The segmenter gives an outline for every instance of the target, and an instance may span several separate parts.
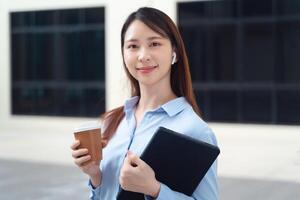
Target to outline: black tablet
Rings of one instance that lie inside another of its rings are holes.
[[[155,172],[156,178],[159,182],[163,183],[173,190],[183,193],[189,196],[191,196],[194,191],[213,163],[216,159],[220,152],[218,147],[182,134],[160,126],[159,128],[150,141],[141,156],[141,159],[145,161]],[[120,189],[120,190],[117,196],[117,200],[144,200],[144,195],[140,193],[131,192]]]

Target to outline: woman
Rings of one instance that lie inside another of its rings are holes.
[[[171,190],[168,186],[156,180],[154,171],[139,157],[158,127],[162,126],[212,144],[217,145],[215,136],[209,127],[200,117],[200,112],[195,100],[191,80],[188,62],[183,42],[178,30],[170,18],[162,12],[153,8],[143,7],[132,13],[127,19],[123,26],[121,33],[121,43],[124,68],[131,84],[131,98],[125,102],[124,106],[115,109],[104,114],[102,129],[104,142],[106,146],[103,150],[103,159],[100,164],[94,162],[83,166],[82,164],[91,158],[86,149],[77,149],[80,141],[75,141],[72,145],[72,155],[76,164],[90,179],[91,199],[111,200],[116,198],[120,185],[123,189],[145,194],[145,199],[155,199],[168,200],[179,199],[186,200],[190,199],[207,200],[213,200],[218,199],[217,169],[216,162],[214,163],[191,196]]]

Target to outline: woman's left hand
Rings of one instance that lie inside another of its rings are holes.
[[[154,171],[151,167],[137,156],[135,155],[130,151],[128,151],[127,155],[124,161],[123,165],[121,169],[119,180],[121,186],[124,190],[142,193],[148,195],[149,195],[155,198],[158,196],[160,189],[160,183],[156,180]]]

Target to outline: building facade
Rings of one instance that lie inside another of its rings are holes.
[[[177,24],[183,36],[190,61],[193,82],[197,100],[203,113],[203,118],[210,122],[216,122],[215,127],[227,123],[239,127],[243,124],[300,125],[300,70],[298,53],[300,49],[300,3],[296,0],[241,0],[174,1],[142,1],[70,0],[39,1],[35,0],[0,0],[0,22],[1,26],[0,39],[0,68],[0,85],[1,97],[0,128],[24,127],[40,129],[46,127],[59,127],[66,130],[83,120],[98,117],[102,112],[123,104],[129,93],[128,83],[123,70],[120,46],[120,29],[128,14],[142,6],[156,7],[167,13]]]

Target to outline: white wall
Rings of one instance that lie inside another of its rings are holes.
[[[176,22],[176,0],[90,0],[53,0],[49,1],[43,0],[0,0],[0,95],[0,130],[9,129],[47,130],[67,132],[82,121],[90,119],[81,118],[59,117],[13,116],[10,111],[11,103],[10,98],[11,94],[10,77],[10,60],[9,37],[9,12],[16,11],[39,10],[55,9],[76,8],[99,6],[105,6],[105,23],[106,27],[105,32],[106,66],[106,94],[107,110],[123,104],[129,93],[128,84],[126,80],[122,64],[120,45],[120,33],[121,27],[127,16],[133,11],[142,6],[152,6],[160,9],[167,13]],[[217,124],[211,124],[220,130],[231,132],[227,125]],[[230,127],[236,127],[240,128],[242,133],[243,126],[248,127],[245,125],[230,125]],[[275,126],[266,126],[266,130],[272,131]],[[189,0],[178,0],[177,2],[191,1]],[[261,129],[261,125],[256,128]],[[300,126],[297,127],[300,131]]]
[[[122,64],[120,45],[120,35],[121,27],[127,16],[139,7],[144,6],[151,6],[159,8],[175,19],[175,5],[174,0],[163,1],[155,0],[125,0],[121,1],[117,0],[53,0],[49,1],[33,0],[0,0],[0,25],[1,29],[0,34],[0,92],[1,96],[0,101],[0,134],[2,129],[28,129],[43,130],[47,128],[58,131],[68,131],[82,121],[90,119],[82,118],[60,117],[43,117],[11,115],[11,103],[10,68],[9,29],[9,12],[19,11],[40,10],[56,9],[79,8],[101,6],[105,7],[105,31],[106,75],[106,109],[110,109],[123,104],[129,93],[129,83],[125,77]]]
[[[9,57],[9,29],[8,31],[9,22],[7,4],[4,0],[0,1],[0,55],[0,96],[1,94],[0,101],[0,123],[2,123],[5,118],[7,118],[10,112],[10,81],[9,76],[10,78]]]

